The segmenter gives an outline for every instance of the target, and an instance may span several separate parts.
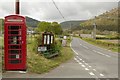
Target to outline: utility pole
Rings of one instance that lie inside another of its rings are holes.
[[[93,33],[93,37],[96,41],[96,23],[93,23],[93,28],[94,26]]]
[[[15,10],[16,12],[14,13],[19,14],[20,10],[19,6],[20,8],[19,1],[20,0],[16,0],[16,5]]]
[[[70,37],[72,40],[72,25],[70,21]]]
[[[1,29],[0,34],[2,37],[2,20],[0,20],[0,27]]]
[[[72,27],[70,22],[70,33],[72,33],[71,27]]]

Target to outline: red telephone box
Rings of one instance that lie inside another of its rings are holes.
[[[5,17],[4,28],[4,45],[5,49],[4,47],[5,55],[4,53],[5,66],[5,70],[26,70],[26,22],[24,17],[19,15],[10,15]]]

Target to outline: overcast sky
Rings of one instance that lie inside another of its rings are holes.
[[[59,9],[65,18],[65,20],[62,17],[56,8],[52,1],[53,0],[19,0],[21,1],[20,6],[21,9],[20,14],[24,16],[28,16],[41,21],[56,21],[60,22],[72,20],[84,20],[92,18],[95,16],[99,15],[106,11],[113,9],[111,8],[115,8],[119,5],[118,4],[117,2],[120,0],[98,0],[100,1],[96,0],[54,0]],[[8,0],[0,0],[0,18],[5,18],[3,17],[11,14],[14,14],[15,12],[14,8],[15,4],[14,0],[9,0],[9,3]]]

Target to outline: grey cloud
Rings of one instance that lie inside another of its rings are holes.
[[[100,14],[115,7],[117,7],[117,2],[56,2],[56,4],[66,19],[67,20],[75,20],[88,19],[92,17]],[[57,9],[55,7],[53,3],[51,2],[21,2],[21,14],[23,15],[27,15],[39,20],[54,21],[63,21],[63,20]],[[11,15],[14,11],[14,3],[12,2],[7,3],[9,2],[7,2],[6,6],[5,3],[0,3],[0,12],[3,12],[2,15],[0,13],[0,17],[4,17],[3,15],[7,14],[11,13]]]

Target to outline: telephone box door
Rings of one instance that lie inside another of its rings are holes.
[[[26,30],[24,26],[25,25],[20,24],[22,25],[18,24],[20,25],[6,25],[5,28],[5,66],[6,70],[25,70],[26,68],[26,37],[25,33],[26,35]]]

